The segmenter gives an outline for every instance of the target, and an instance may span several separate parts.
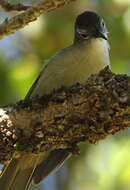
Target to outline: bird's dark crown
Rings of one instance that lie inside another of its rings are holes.
[[[94,12],[88,11],[87,11],[83,13],[78,16],[77,16],[75,24],[75,41],[81,41],[87,39],[96,37],[94,38],[98,38],[97,37],[103,38],[107,40],[107,31],[103,18],[98,14]]]

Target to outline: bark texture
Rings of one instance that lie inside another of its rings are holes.
[[[0,162],[3,163],[7,162],[11,157],[17,155],[20,151],[37,154],[41,152],[59,148],[69,148],[74,153],[78,153],[78,143],[83,142],[95,143],[109,135],[114,134],[119,131],[128,128],[130,125],[130,78],[126,75],[117,75],[111,72],[108,67],[106,68],[98,74],[91,76],[85,85],[76,84],[69,88],[64,88],[60,89],[49,96],[45,96],[40,99],[36,99],[25,101],[20,101],[16,104],[7,106],[0,109]]]
[[[7,35],[11,34],[17,31],[17,30],[22,28],[29,24],[30,22],[34,21],[41,15],[53,10],[57,8],[62,7],[71,2],[75,0],[44,0],[40,1],[36,4],[32,6],[25,6],[21,4],[16,5],[12,5],[8,3],[4,0],[0,0],[0,5],[3,6],[6,10],[8,9],[13,10],[13,9],[18,11],[25,10],[23,12],[16,15],[9,19],[8,18],[1,24],[0,25],[0,39],[1,39]]]

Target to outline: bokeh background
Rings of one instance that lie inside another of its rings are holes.
[[[125,73],[130,75],[130,0],[78,0],[62,8],[61,8],[42,16],[36,21],[30,24],[23,29],[10,36],[6,37],[0,41],[0,106],[15,102],[21,99],[23,99],[40,71],[43,65],[56,51],[72,44],[73,40],[74,24],[74,20],[77,15],[86,10],[94,10],[101,14],[104,18],[109,32],[110,52],[112,71],[119,73]],[[84,144],[80,145],[81,151],[80,156],[74,156],[68,160],[64,166],[54,175],[48,177],[43,183],[36,187],[31,187],[31,190],[130,190],[130,134],[129,129],[116,135],[111,136],[95,145]],[[15,14],[16,13],[7,13],[2,9],[0,9],[0,23],[6,18]],[[21,2],[19,3],[31,4],[37,1],[36,0],[30,1],[9,0],[9,2],[14,3]]]

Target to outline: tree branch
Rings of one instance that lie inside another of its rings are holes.
[[[100,140],[111,134],[114,134],[119,131],[128,128],[130,125],[130,78],[126,75],[117,75],[113,73],[107,68],[106,68],[98,74],[91,76],[85,85],[77,84],[69,88],[63,88],[55,92],[51,95],[45,96],[40,99],[27,100],[18,102],[16,105],[11,105],[0,109],[0,160],[2,164],[7,161],[18,152],[37,153],[60,148],[64,149],[69,147],[70,151],[77,152],[77,143],[84,142],[95,143]]]
[[[0,0],[0,4],[2,7],[3,8],[7,11],[24,11],[28,9],[29,7],[30,9],[30,6],[26,6],[20,3],[16,4],[12,4],[5,0]]]
[[[11,34],[17,31],[17,30],[22,28],[31,22],[35,20],[41,15],[46,13],[57,8],[62,7],[67,4],[75,0],[44,0],[34,6],[33,6],[29,8],[25,11],[24,12],[13,17],[8,20],[9,19],[5,19],[5,21],[1,24],[0,25],[0,39],[7,35]]]

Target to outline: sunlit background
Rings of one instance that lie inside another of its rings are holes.
[[[23,29],[10,36],[6,37],[0,41],[0,105],[2,106],[10,103],[14,103],[19,100],[24,98],[26,94],[40,71],[42,66],[56,51],[72,44],[73,40],[73,33],[74,31],[73,26],[75,17],[82,12],[86,10],[95,10],[103,16],[106,22],[109,33],[110,51],[112,70],[117,73],[125,73],[130,75],[130,0],[78,0],[64,7],[40,17],[37,21],[33,22]],[[49,177],[39,186],[30,188],[33,190],[110,190],[130,190],[130,133],[128,130],[112,136],[111,136],[95,145],[85,144],[81,145],[81,156],[74,156],[54,175]],[[0,15],[1,22],[11,14],[5,12],[1,8]],[[30,1],[16,1],[30,4],[36,2],[36,0]],[[17,3],[13,0],[8,0],[10,2]]]

